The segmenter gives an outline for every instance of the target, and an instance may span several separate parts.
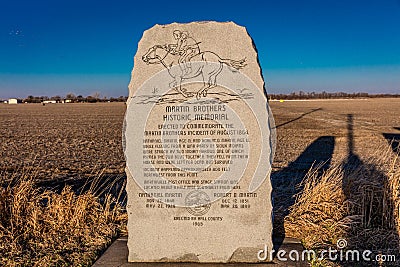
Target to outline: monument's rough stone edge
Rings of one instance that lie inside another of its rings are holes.
[[[128,85],[128,94],[130,98],[133,90],[131,86],[135,70],[135,63],[139,48],[140,41],[144,39],[145,35],[156,28],[165,28],[172,25],[182,25],[201,24],[205,24],[209,23],[214,24],[232,24],[232,25],[242,29],[247,35],[251,42],[253,48],[256,55],[256,61],[260,72],[260,76],[262,81],[262,88],[263,92],[266,97],[268,102],[267,92],[266,89],[265,82],[261,66],[258,55],[258,50],[253,39],[245,26],[240,25],[233,21],[216,21],[206,20],[202,21],[182,22],[184,23],[174,22],[166,24],[155,24],[151,27],[143,31],[141,38],[139,40],[137,48],[133,58],[133,68],[132,68],[130,81]]]
[[[233,21],[217,22],[219,21],[192,21],[194,22],[182,23],[175,22],[167,24],[156,24],[149,28],[144,31],[138,45],[137,51],[135,52],[134,59],[134,64],[131,75],[131,79],[128,87],[130,97],[133,92],[132,82],[135,71],[135,61],[139,59],[140,55],[138,53],[140,42],[141,40],[145,39],[145,36],[158,28],[162,29],[168,27],[176,25],[185,25],[206,24],[210,23],[213,24],[225,24],[237,27],[246,34],[250,41],[253,49],[256,56],[256,60],[259,70],[259,74],[262,81],[262,89],[265,96],[267,96],[265,87],[265,83],[264,78],[262,73],[262,69],[259,61],[258,52],[255,43],[253,39],[247,30],[246,27],[238,24]],[[210,261],[207,263],[240,263],[238,262],[247,263],[254,263],[259,261],[255,261],[254,257],[251,259],[244,259],[243,256],[248,251],[259,250],[256,248],[248,248],[238,247],[226,261]],[[177,258],[162,258],[158,260],[152,261],[146,261],[149,262],[182,262],[180,263],[189,262],[199,262],[199,258],[194,254],[185,254]],[[132,175],[126,166],[125,170],[128,177]],[[140,260],[136,262],[144,262]],[[127,184],[126,189],[129,188]]]

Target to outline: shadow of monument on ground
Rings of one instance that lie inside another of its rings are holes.
[[[70,186],[73,191],[78,195],[83,194],[89,191],[99,198],[100,202],[103,203],[107,195],[111,195],[122,207],[126,207],[127,202],[127,198],[125,188],[127,179],[125,174],[105,174],[96,176],[88,177],[75,177],[58,180],[50,181],[38,182],[38,188],[50,190],[56,192],[61,193],[65,186]]]
[[[400,134],[387,133],[383,133],[383,135],[391,147],[394,153],[398,154],[399,156],[400,152]],[[393,128],[397,129],[396,127]]]
[[[298,117],[290,120],[281,124],[280,124],[274,127],[277,128],[281,127],[287,124],[289,124],[302,118],[305,116],[314,112],[322,110],[322,108],[318,108],[316,109],[312,109],[311,111],[304,113]]]
[[[354,222],[348,232],[348,249],[367,250],[372,250],[385,252],[394,250],[398,255],[399,242],[399,238],[395,222],[395,206],[391,197],[392,193],[389,189],[388,183],[390,182],[388,177],[374,165],[363,161],[354,151],[354,123],[352,114],[347,114],[348,145],[348,154],[342,166],[343,172],[342,188],[346,199],[351,203],[349,206],[348,215],[360,218]],[[384,232],[391,232],[384,239],[376,236]],[[353,266],[354,262],[345,262],[343,266]]]
[[[284,223],[284,219],[289,213],[289,208],[295,203],[295,195],[302,191],[301,184],[310,168],[320,166],[318,172],[319,176],[324,171],[330,167],[332,157],[334,149],[335,141],[334,136],[321,136],[308,146],[297,159],[284,168],[271,174],[271,180],[273,188],[273,215],[274,213],[273,231],[274,239],[277,240],[274,245],[278,247],[285,236]]]

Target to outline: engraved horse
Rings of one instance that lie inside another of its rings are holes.
[[[201,99],[201,96],[206,97],[208,90],[217,86],[217,76],[221,73],[224,64],[232,68],[236,71],[241,69],[246,66],[245,59],[238,60],[226,59],[219,57],[216,53],[209,51],[201,52],[191,57],[189,63],[180,63],[178,62],[180,55],[178,54],[172,53],[172,48],[167,45],[155,45],[148,49],[146,54],[141,57],[143,61],[148,64],[162,64],[167,70],[169,74],[173,79],[169,86],[174,89],[186,98],[193,96],[193,93],[187,92],[186,88],[182,88],[182,82],[186,79],[191,79],[201,75],[203,79],[203,87],[199,89],[196,95],[197,99]],[[181,67],[179,68],[173,68],[174,65],[181,65],[179,64],[191,64],[191,67],[189,69]],[[194,64],[190,63],[192,62],[197,62]]]

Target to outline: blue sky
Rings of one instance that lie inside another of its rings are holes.
[[[103,96],[115,96],[126,95],[137,44],[144,30],[156,24],[202,20],[233,21],[246,27],[256,43],[268,93],[286,93],[294,91],[334,91],[382,93],[400,93],[400,0],[365,1],[318,0],[290,1],[178,1],[41,1],[2,0],[0,4],[0,98],[23,97],[30,95],[64,95],[71,92],[84,95],[100,92]]]

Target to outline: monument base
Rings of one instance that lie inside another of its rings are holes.
[[[254,267],[254,264],[248,263],[230,263],[226,264],[222,263],[215,263],[209,264],[192,262],[190,263],[185,262],[175,263],[169,262],[147,263],[132,263],[127,261],[128,256],[127,237],[116,239],[112,244],[98,260],[94,263],[93,267],[154,267],[152,266],[161,267],[182,267],[186,266],[193,267],[221,267],[225,266],[234,267]],[[274,243],[281,244],[275,249],[285,251],[287,256],[290,251],[297,251],[300,255],[304,248],[299,240],[291,238],[286,238],[283,240],[274,239]],[[297,267],[310,266],[306,261],[299,261],[295,262],[288,259],[288,261],[280,261],[274,257],[273,266],[292,266]],[[257,264],[257,266],[271,266],[270,262],[266,262],[264,263]],[[243,251],[243,256],[246,256],[246,251]]]

